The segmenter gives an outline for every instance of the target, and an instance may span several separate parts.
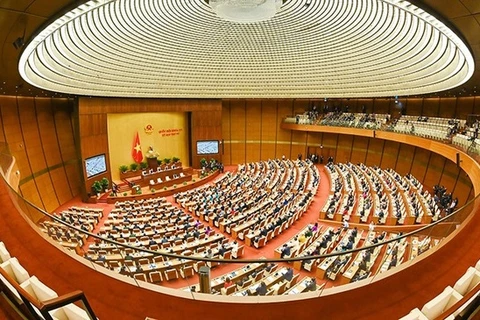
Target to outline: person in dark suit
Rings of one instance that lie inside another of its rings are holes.
[[[397,256],[398,255],[394,254],[389,265],[388,270],[397,265]]]
[[[261,296],[262,296],[266,295],[267,291],[267,287],[265,283],[265,282],[262,281],[258,287],[256,289],[256,293]]]
[[[281,256],[279,257],[284,258],[285,256],[289,256],[291,253],[291,248],[286,244],[284,244],[281,250]]]
[[[228,250],[224,247],[223,243],[218,251],[219,255],[223,257],[224,255],[227,251]]]
[[[286,272],[284,273],[282,277],[284,280],[291,281],[293,277],[293,270],[292,268],[288,268]]]

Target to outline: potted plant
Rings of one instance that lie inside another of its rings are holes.
[[[163,161],[166,165],[170,164],[171,160],[171,158],[164,158]]]
[[[136,163],[132,163],[130,166],[130,170],[134,172],[135,171],[138,169],[139,165]]]
[[[126,173],[128,170],[128,166],[126,165],[121,165],[119,168],[120,172],[122,173]]]
[[[203,169],[207,167],[207,162],[206,158],[202,158],[200,161],[200,167]]]
[[[143,170],[147,169],[148,167],[148,166],[147,162],[141,162],[140,165],[140,169]]]
[[[162,159],[157,159],[157,163],[159,167],[160,166],[162,165]]]
[[[180,158],[176,157],[172,157],[173,164],[174,163],[175,163],[179,162]]]
[[[101,184],[100,181],[95,181],[92,185],[92,189],[95,194],[97,194],[97,196],[101,193],[103,189]]]
[[[109,180],[105,177],[101,179],[100,183],[102,187],[103,192],[104,192],[109,189]]]

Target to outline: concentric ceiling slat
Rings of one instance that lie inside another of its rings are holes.
[[[306,0],[288,0],[274,18],[269,21],[251,24],[236,24],[219,19],[204,0],[106,0],[88,2],[53,23],[28,44],[21,57],[19,67],[21,75],[29,82],[41,88],[70,94],[127,97],[262,98],[366,97],[422,94],[445,90],[460,85],[470,78],[474,70],[473,57],[464,42],[440,21],[406,1],[396,0],[315,0],[306,5]]]

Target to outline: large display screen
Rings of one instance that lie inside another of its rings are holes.
[[[89,178],[107,171],[106,160],[105,154],[101,154],[96,156],[85,159],[85,165],[87,178]]]
[[[201,155],[202,154],[218,154],[219,152],[219,141],[217,140],[209,140],[207,141],[197,141],[197,154]]]

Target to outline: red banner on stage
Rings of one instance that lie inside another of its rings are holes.
[[[136,163],[140,163],[143,159],[143,156],[141,148],[139,136],[137,131],[134,140],[132,150],[132,157]]]

